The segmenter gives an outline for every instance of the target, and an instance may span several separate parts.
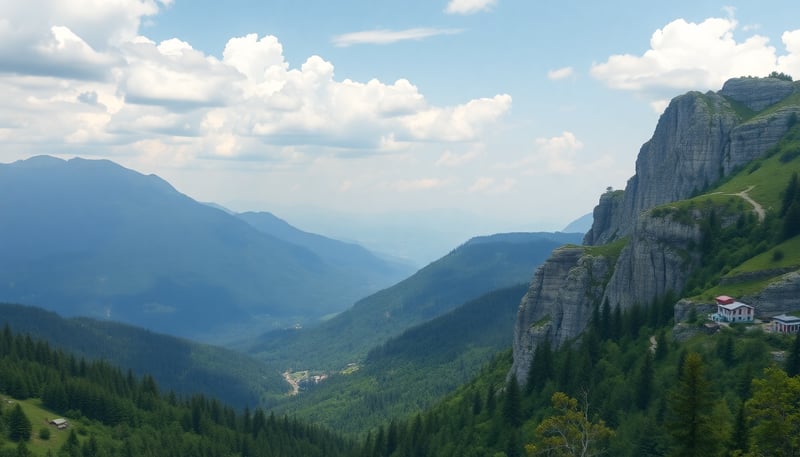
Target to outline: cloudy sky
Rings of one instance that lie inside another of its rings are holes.
[[[556,230],[590,210],[607,186],[621,188],[632,174],[639,146],[649,138],[668,99],[689,90],[717,90],[729,76],[765,75],[776,69],[800,79],[800,13],[796,0],[728,3],[676,0],[672,2],[543,0],[344,0],[30,0],[0,2],[0,163],[42,154],[110,159],[144,173],[156,173],[196,200],[220,202],[237,210],[271,210],[281,215],[317,208],[357,215],[459,214],[472,216],[477,231]]]

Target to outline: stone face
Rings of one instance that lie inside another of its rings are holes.
[[[781,275],[780,279],[772,283],[759,293],[749,296],[742,297],[742,301],[755,307],[757,316],[773,316],[779,314],[800,311],[800,274],[800,270]]]
[[[696,91],[674,98],[659,120],[652,138],[642,146],[637,158],[635,175],[628,181],[622,202],[610,202],[602,196],[596,210],[611,217],[596,219],[584,242],[588,244],[602,244],[631,233],[641,212],[658,205],[687,198],[711,185],[732,172],[738,167],[760,157],[784,135],[800,115],[800,107],[793,105],[756,115],[744,122],[729,100],[733,100],[757,111],[769,107],[800,91],[800,82],[794,83],[773,78],[739,78],[727,82],[720,92],[702,94]]]
[[[669,215],[654,217],[649,213],[644,213],[639,220],[627,246],[622,251],[615,265],[614,272],[605,289],[604,298],[613,306],[621,306],[624,310],[636,304],[647,306],[654,300],[670,292],[678,293],[683,290],[691,273],[700,263],[700,257],[695,248],[701,244],[702,234],[698,224],[688,225],[674,221]]]
[[[789,96],[795,91],[795,86],[791,81],[787,81],[775,78],[735,78],[726,81],[719,93],[721,95],[732,99],[744,105],[754,111],[760,111],[767,107],[777,103]]]
[[[522,298],[515,327],[513,348],[514,360],[512,371],[522,385],[527,381],[532,355],[537,345],[546,340],[556,347],[579,334],[584,330],[590,319],[593,307],[602,295],[603,285],[607,278],[610,266],[608,260],[601,256],[587,255],[584,247],[563,247],[554,251],[552,257],[537,269],[526,295]]]

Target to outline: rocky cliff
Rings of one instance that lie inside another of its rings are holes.
[[[752,160],[761,156],[789,130],[800,112],[800,84],[771,78],[739,78],[728,81],[720,91],[707,93],[691,92],[674,99],[660,118],[652,138],[641,147],[636,164],[636,173],[628,182],[625,190],[604,193],[594,211],[594,223],[584,240],[585,246],[559,250],[535,273],[529,290],[520,303],[513,344],[514,362],[511,373],[523,384],[527,381],[532,354],[537,344],[547,339],[555,347],[581,333],[588,323],[594,306],[606,299],[614,306],[648,305],[669,291],[681,292],[692,272],[702,260],[696,248],[702,241],[703,234],[697,222],[708,215],[698,210],[679,220],[670,210],[650,211],[655,207],[687,198],[707,188]],[[625,246],[617,256],[592,255],[603,251],[589,247],[605,245],[615,240]]]
[[[760,156],[777,142],[788,130],[792,120],[797,118],[800,108],[796,103],[781,104],[800,93],[800,82],[792,82],[771,78],[736,78],[728,81],[719,92],[700,93],[691,92],[673,99],[659,120],[653,136],[640,150],[636,164],[636,173],[628,182],[621,200],[602,198],[595,210],[595,223],[584,239],[585,244],[598,245],[626,236],[633,231],[639,214],[648,208],[687,198],[711,185],[741,166]]]

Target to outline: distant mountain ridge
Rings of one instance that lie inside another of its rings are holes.
[[[247,332],[309,322],[340,311],[362,297],[397,281],[403,274],[392,265],[382,269],[377,258],[361,268],[354,259],[326,260],[308,247],[287,242],[258,230],[235,216],[192,200],[155,175],[146,176],[106,160],[71,159],[67,161],[47,156],[40,156],[0,166],[0,294],[0,300],[44,307],[69,316],[80,315],[121,321],[167,333],[207,341],[219,341],[230,335],[241,337]]]
[[[357,270],[360,274],[378,276],[378,278],[391,277],[398,281],[404,279],[415,271],[412,265],[382,258],[358,244],[340,241],[327,237],[298,229],[282,219],[269,212],[245,212],[236,214],[241,219],[260,231],[284,241],[308,248],[325,261],[349,269]]]

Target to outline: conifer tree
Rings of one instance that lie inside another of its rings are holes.
[[[785,369],[789,377],[797,376],[800,372],[800,333],[798,333],[795,338],[793,344],[789,350],[788,353],[785,366]]]
[[[31,438],[32,430],[32,424],[18,403],[14,407],[9,413],[7,419],[7,423],[9,438],[13,441],[27,441]]]
[[[651,351],[647,350],[645,353],[644,359],[638,374],[636,388],[636,400],[637,406],[641,409],[645,409],[648,407],[652,393],[654,374],[653,356]]]
[[[715,398],[711,383],[706,376],[703,363],[699,354],[693,352],[686,355],[678,384],[668,397],[668,403],[670,416],[667,425],[674,442],[674,455],[682,457],[707,457],[717,455],[720,449],[720,442],[714,428],[719,425],[714,423],[713,409]]]
[[[515,428],[520,426],[523,421],[521,403],[521,397],[519,385],[516,376],[512,375],[506,387],[505,396],[503,406],[503,417],[507,424]]]

